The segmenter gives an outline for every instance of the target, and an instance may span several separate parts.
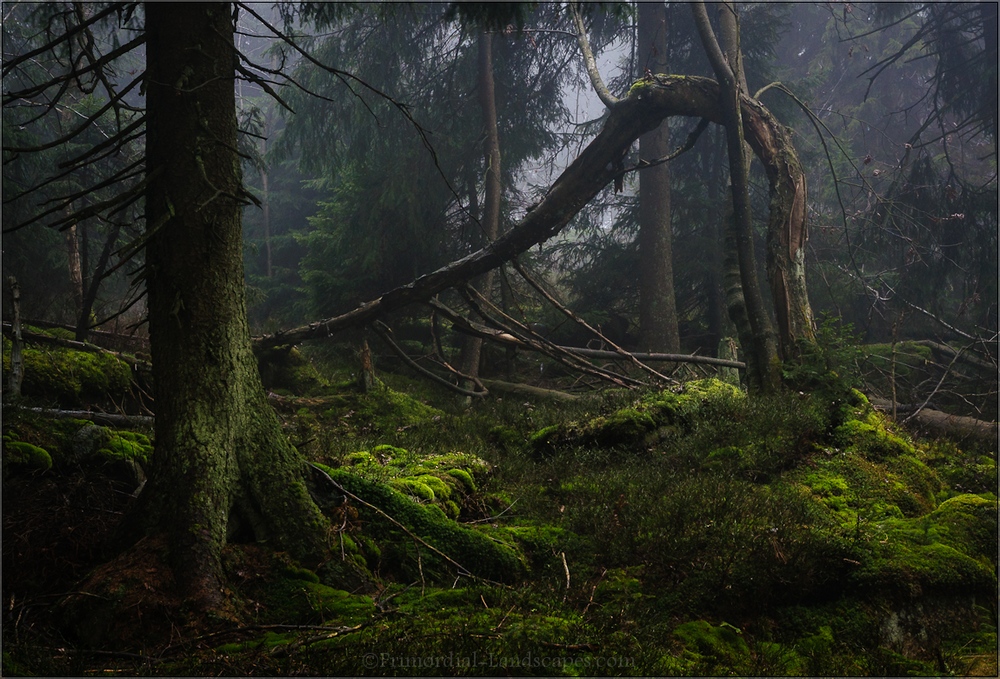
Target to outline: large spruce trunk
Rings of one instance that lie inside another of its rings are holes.
[[[147,534],[166,535],[175,577],[191,601],[201,608],[215,608],[222,600],[220,556],[235,511],[256,536],[302,560],[318,559],[325,552],[325,519],[310,497],[303,479],[304,463],[281,433],[279,421],[266,401],[251,346],[245,307],[241,228],[241,185],[234,89],[233,14],[228,3],[147,3],[146,7],[147,39],[147,218],[146,277],[156,405],[156,445],[149,482],[133,517]]]

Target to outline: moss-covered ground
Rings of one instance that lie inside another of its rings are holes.
[[[148,586],[148,602],[136,601],[136,620],[149,619],[149,631],[86,636],[61,617],[58,603],[88,572],[110,558],[105,542],[130,504],[152,450],[151,431],[121,430],[4,409],[4,675],[556,675],[813,676],[996,675],[997,545],[996,451],[964,450],[953,442],[914,440],[846,386],[751,398],[722,381],[702,380],[650,392],[615,391],[559,405],[517,397],[490,397],[468,405],[455,396],[404,376],[382,373],[375,389],[362,394],[351,377],[303,353],[269,358],[261,368],[289,437],[312,463],[309,487],[331,521],[335,558],[313,572],[258,544],[231,543],[223,559],[232,607],[214,630],[188,634],[159,614],[171,582],[136,565],[132,574]]]

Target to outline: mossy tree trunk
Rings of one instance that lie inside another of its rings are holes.
[[[146,535],[166,535],[170,550],[169,561],[184,592],[197,608],[212,609],[222,604],[220,552],[226,543],[232,517],[237,514],[259,539],[314,566],[326,553],[326,522],[304,485],[305,464],[282,434],[276,415],[267,403],[251,346],[245,307],[241,227],[242,194],[234,91],[233,10],[228,3],[147,3],[147,170],[150,181],[146,196],[147,233],[146,276],[156,404],[156,445],[149,481],[129,522],[132,529]]]

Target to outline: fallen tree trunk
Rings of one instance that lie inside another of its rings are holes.
[[[989,362],[968,351],[960,351],[955,349],[950,346],[930,340],[915,340],[911,343],[928,347],[936,357],[951,359],[957,358],[976,367],[989,372],[995,372],[997,369],[997,365]]]
[[[54,418],[65,419],[69,418],[87,420],[100,424],[115,426],[143,426],[152,427],[154,423],[154,417],[149,416],[129,415],[79,410],[66,410],[31,407],[23,410]]]
[[[930,435],[943,436],[958,439],[970,438],[979,441],[996,445],[998,440],[998,423],[981,420],[965,416],[953,415],[933,409],[923,408],[912,416],[912,420],[922,430]],[[876,408],[885,412],[892,413],[892,402],[884,399],[874,397],[869,400]],[[915,410],[914,406],[897,405],[896,412],[901,414]]]
[[[914,420],[924,429],[930,433],[960,439],[971,438],[985,442],[991,442],[996,446],[998,434],[998,423],[985,421],[966,416],[950,415],[944,412],[925,408],[914,415]]]
[[[99,340],[134,346],[140,351],[149,352],[149,342],[147,337],[92,329],[88,329],[88,334],[92,344]],[[23,321],[24,325],[47,329],[61,329],[76,332],[75,326],[38,319],[33,320],[29,319]]]
[[[639,82],[613,106],[603,129],[552,185],[544,199],[513,228],[488,246],[341,315],[254,339],[257,348],[266,348],[328,337],[346,328],[364,325],[389,312],[426,299],[493,269],[559,233],[603,187],[626,172],[622,164],[633,143],[640,135],[659,126],[665,117],[680,115],[722,122],[719,85],[710,79],[690,76],[656,76]],[[740,101],[745,138],[763,163],[771,185],[767,267],[778,317],[782,357],[795,355],[797,340],[812,340],[812,323],[808,303],[804,300],[805,180],[786,131],[760,103],[745,96]]]
[[[431,306],[452,321],[456,330],[509,346],[530,351],[537,351],[536,346],[505,332],[486,327],[463,318],[440,303],[435,303]],[[631,353],[630,356],[641,361],[658,362],[696,363],[741,369],[746,369],[746,364],[740,361],[695,355],[659,353]],[[556,345],[558,349],[586,358],[614,359],[623,360],[628,358],[616,351],[600,350],[568,346]]]
[[[151,365],[147,362],[132,355],[110,350],[91,343],[57,337],[29,331],[21,330],[20,335],[27,342],[43,344],[92,353],[98,353],[111,355],[135,367],[150,369]],[[14,335],[15,331],[9,322],[3,321],[2,326],[2,332],[10,337]]]
[[[480,379],[484,386],[493,391],[505,392],[514,394],[567,402],[577,401],[582,398],[580,395],[554,390],[542,388],[520,383],[514,383],[496,380]]]

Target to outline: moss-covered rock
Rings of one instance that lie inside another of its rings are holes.
[[[949,545],[926,538],[929,542],[923,543],[922,530],[904,524],[889,528],[885,544],[873,545],[873,553],[853,575],[852,579],[857,586],[882,594],[894,593],[904,597],[913,598],[929,593],[969,593],[986,594],[995,589],[996,577],[992,566]]]
[[[942,502],[938,508],[927,517],[929,525],[936,526],[941,541],[959,548],[965,553],[977,559],[987,559],[996,565],[997,555],[997,539],[998,529],[997,500],[992,494],[980,495],[965,494],[954,497]]]
[[[52,458],[48,451],[43,448],[22,441],[8,440],[4,437],[3,446],[4,450],[3,459],[5,471],[11,473],[23,472],[32,473],[38,473],[47,471],[52,468]]]
[[[850,447],[872,458],[883,458],[904,455],[914,456],[916,452],[912,444],[899,435],[892,432],[887,418],[882,414],[868,408],[861,411],[856,418],[849,419],[835,429],[833,437],[834,444],[846,448]]]
[[[436,498],[434,491],[430,486],[417,479],[411,478],[397,478],[390,481],[390,485],[394,488],[415,498],[429,502],[433,502]]]
[[[852,582],[868,591],[910,598],[927,594],[976,595],[992,591],[996,584],[997,524],[997,502],[993,496],[962,495],[947,500],[932,512],[912,517],[887,517],[873,522],[858,533],[858,567],[851,575]]]
[[[933,469],[947,486],[950,493],[958,494],[995,492],[998,485],[998,479],[995,452],[991,455],[974,448],[961,448],[953,442],[939,439],[924,443],[918,452],[920,459]]]
[[[135,431],[107,429],[105,442],[96,452],[97,456],[110,462],[121,461],[133,461],[146,465],[150,460],[154,448],[149,438],[144,434]]]
[[[874,521],[887,518],[919,517],[933,510],[937,505],[936,496],[942,485],[934,471],[914,457],[905,455],[881,461],[872,461],[856,451],[830,451],[830,456],[813,458],[812,468],[799,469],[789,475],[789,479],[802,484],[834,514],[842,525],[849,526],[861,521]]]

